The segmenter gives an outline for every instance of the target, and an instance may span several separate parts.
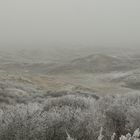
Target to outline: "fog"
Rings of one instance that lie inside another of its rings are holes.
[[[0,0],[0,140],[98,140],[140,140],[140,0]]]
[[[7,46],[10,47],[18,46],[19,47],[47,47],[51,44],[69,44],[67,46],[77,45],[94,46],[109,46],[114,47],[123,46],[127,47],[136,46],[140,45],[139,35],[140,37],[140,7],[139,9],[140,1],[138,0],[76,0],[12,0],[0,1],[0,20],[1,18],[0,27],[0,46],[3,47]]]

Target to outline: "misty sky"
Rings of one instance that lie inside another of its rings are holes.
[[[0,0],[0,46],[8,45],[13,46],[17,44],[20,46],[40,46],[46,46],[50,42],[62,42],[72,44],[85,44],[104,46],[115,46],[120,45],[125,46],[129,45],[136,46],[140,46],[140,0]]]

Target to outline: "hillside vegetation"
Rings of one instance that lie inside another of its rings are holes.
[[[112,56],[108,53],[97,53],[95,52],[87,55],[77,56],[72,55],[71,57],[66,59],[66,54],[60,59],[56,54],[56,58],[47,56],[45,57],[46,53],[42,53],[42,57],[40,52],[33,50],[35,51],[22,51],[5,53],[1,53],[0,62],[0,140],[98,140],[138,140],[140,135],[135,136],[137,131],[139,135],[140,119],[140,61],[140,55],[129,53],[129,55],[124,55],[112,53]],[[35,55],[39,56],[36,59]]]

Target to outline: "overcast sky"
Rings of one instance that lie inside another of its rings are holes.
[[[70,44],[87,44],[103,46],[115,46],[120,45],[125,46],[129,45],[136,46],[140,46],[140,0],[0,0],[0,46],[8,45],[13,46],[17,44],[20,46],[46,46],[50,42],[62,42]]]

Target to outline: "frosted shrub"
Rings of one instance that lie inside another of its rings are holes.
[[[73,138],[72,138],[68,132],[66,131],[67,136],[66,140],[77,140]]]
[[[116,135],[116,133],[113,133],[112,137],[111,135],[111,140],[114,140]]]
[[[100,132],[98,138],[98,140],[102,140],[104,138],[103,131],[103,127],[101,127]]]
[[[8,109],[3,110],[3,115],[1,116],[0,131],[0,140],[23,140],[34,139],[37,137],[41,137],[43,132],[42,130],[43,130],[41,123],[43,124],[42,121],[43,121],[41,117],[41,113],[42,111],[38,108],[35,109],[36,104],[30,106],[30,107],[23,105],[12,107],[6,108]]]
[[[120,140],[127,140],[126,136],[122,135],[121,134]]]
[[[132,136],[131,135],[130,133],[129,133],[125,135],[121,135],[120,140],[140,140],[140,131],[138,127],[134,132]]]
[[[140,103],[138,99],[137,100],[138,94],[136,97],[130,96],[125,97],[120,95],[104,97],[98,100],[93,99],[95,98],[84,97],[72,95],[66,95],[61,97],[55,98],[49,98],[43,103],[39,104],[33,103],[26,105],[23,104],[19,105],[6,107],[0,110],[0,140],[76,140],[74,139],[81,140],[139,140],[140,134],[140,130],[135,128],[138,128],[140,124]],[[134,134],[131,133],[134,132]]]
[[[138,139],[136,138],[140,138],[140,129],[138,128],[134,131],[133,138]]]
[[[119,140],[140,140],[140,130],[138,127],[134,132],[132,136],[130,133],[129,133],[125,135],[122,135],[119,137]],[[103,133],[103,129],[101,126],[100,132],[98,138],[98,140],[103,140],[105,136],[101,133]],[[111,140],[115,140],[115,139],[118,140],[118,139],[116,139],[116,134],[114,132],[112,136],[111,135]],[[109,140],[109,139],[108,138],[108,140]]]

